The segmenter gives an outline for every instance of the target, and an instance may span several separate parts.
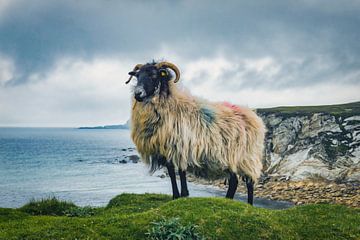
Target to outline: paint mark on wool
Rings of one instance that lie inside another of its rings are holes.
[[[208,108],[204,107],[203,107],[201,108],[200,109],[200,113],[203,120],[209,125],[213,123],[215,119],[215,112],[212,110]]]
[[[231,103],[227,102],[223,102],[222,104],[227,107],[233,110],[237,111],[241,111],[240,107]]]

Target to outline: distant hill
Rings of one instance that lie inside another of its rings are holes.
[[[94,127],[80,127],[77,129],[129,129],[130,127],[130,121],[128,120],[125,124],[113,125],[96,126]]]

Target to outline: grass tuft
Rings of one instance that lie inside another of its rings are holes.
[[[68,211],[73,208],[77,207],[74,203],[57,199],[56,197],[53,197],[49,198],[38,200],[33,199],[22,207],[19,210],[29,214],[32,215],[44,215],[61,216],[65,215],[66,211]]]

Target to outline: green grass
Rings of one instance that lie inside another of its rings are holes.
[[[262,113],[277,113],[287,115],[309,114],[318,113],[328,113],[337,116],[341,116],[346,117],[356,115],[360,115],[360,102],[354,102],[352,103],[333,105],[309,106],[286,106],[273,108],[269,108],[257,109],[257,112]]]
[[[27,213],[31,215],[47,215],[60,216],[65,215],[66,211],[68,211],[71,209],[76,208],[76,205],[71,202],[63,201],[59,200],[54,197],[50,198],[37,200],[34,199],[19,209],[23,212]]]
[[[30,213],[27,206],[17,209],[10,209],[0,208],[0,239],[146,239],[146,233],[153,231],[154,223],[177,218],[181,226],[197,226],[196,231],[207,239],[354,239],[360,239],[360,209],[354,209],[339,205],[333,205],[325,204],[300,206],[285,210],[271,210],[253,207],[244,203],[223,198],[183,198],[172,201],[170,196],[153,194],[122,194],[111,200],[108,206],[96,209],[84,210],[80,207],[74,212],[86,212],[77,216],[68,216],[58,212],[55,203],[49,205],[46,201],[41,201],[37,204],[32,203]],[[43,210],[45,206],[49,208],[45,216]],[[66,213],[75,206],[62,210]],[[58,201],[59,205],[63,206],[63,202]],[[37,207],[42,211],[35,211]],[[89,210],[92,214],[86,214]]]

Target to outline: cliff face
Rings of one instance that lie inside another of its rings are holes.
[[[265,161],[265,173],[270,176],[284,176],[292,180],[298,180],[318,178],[340,181],[360,181],[360,114],[358,110],[360,109],[360,102],[356,103],[332,106],[280,108],[268,109],[259,109],[258,114],[263,118],[268,130],[266,137]]]

